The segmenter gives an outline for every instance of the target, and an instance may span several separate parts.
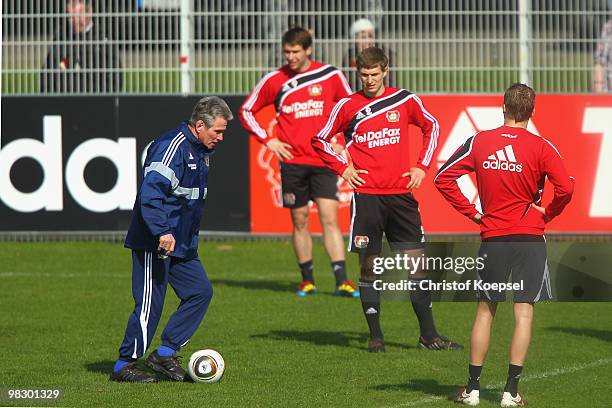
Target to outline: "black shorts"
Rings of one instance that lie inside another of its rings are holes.
[[[479,256],[483,258],[484,268],[477,272],[476,279],[488,284],[507,284],[511,273],[513,284],[522,284],[522,289],[513,289],[513,301],[530,303],[552,299],[552,295],[545,240],[543,236],[533,235],[508,235],[485,239],[481,244]],[[478,299],[502,302],[506,300],[506,290],[486,290],[478,287],[477,294]]]
[[[338,176],[331,169],[324,167],[305,165],[281,163],[280,167],[281,179],[281,202],[283,207],[288,208],[298,208],[307,205],[309,201],[318,198],[325,198],[338,200]]]
[[[425,248],[424,234],[417,202],[413,197],[411,193],[382,195],[354,193],[351,210],[351,223],[349,247],[350,251],[371,255],[380,254],[382,247],[382,239],[384,232],[392,251],[408,249]]]

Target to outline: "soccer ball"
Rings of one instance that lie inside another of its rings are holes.
[[[195,351],[190,358],[188,366],[188,373],[194,382],[211,383],[218,382],[224,374],[225,366],[224,359],[217,351],[210,349]]]

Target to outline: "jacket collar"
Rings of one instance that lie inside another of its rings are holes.
[[[188,140],[196,150],[196,151],[201,152],[205,154],[213,154],[215,149],[209,149],[200,142],[192,132],[188,125],[188,121],[182,121],[181,124],[181,130]]]

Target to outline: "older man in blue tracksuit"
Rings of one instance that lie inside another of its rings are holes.
[[[182,381],[186,374],[176,356],[176,352],[188,342],[197,329],[206,312],[212,297],[212,288],[197,253],[199,228],[207,193],[209,158],[213,154],[216,144],[222,141],[227,124],[233,117],[228,105],[219,97],[205,97],[198,101],[189,120],[155,140],[148,149],[143,171],[143,180],[135,202],[132,218],[125,243],[126,247],[132,249],[132,289],[135,307],[129,318],[124,338],[119,350],[119,356],[111,376],[111,380],[129,382],[157,382],[157,377],[144,372],[135,365],[135,361],[144,354],[151,343],[161,316],[168,282],[181,300],[179,307],[170,318],[161,336],[162,345],[150,354],[145,363],[148,367],[176,381]]]

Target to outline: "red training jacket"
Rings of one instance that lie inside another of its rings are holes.
[[[267,105],[274,104],[276,111],[277,128],[276,134],[280,140],[291,145],[294,158],[286,163],[320,166],[325,165],[311,147],[311,139],[321,128],[336,102],[352,93],[347,81],[343,74],[335,67],[328,65],[324,65],[316,61],[311,61],[308,70],[298,74],[286,65],[264,76],[246,99],[241,107],[239,116],[244,128],[263,143],[267,143],[270,138],[265,129],[255,119],[254,114]]]
[[[359,175],[366,181],[363,185],[357,188],[357,192],[369,194],[402,194],[408,192],[407,186],[409,179],[401,176],[415,166],[410,164],[408,132],[409,125],[416,125],[422,129],[423,145],[416,166],[427,171],[431,164],[436,148],[439,131],[438,121],[424,107],[420,99],[414,94],[403,89],[386,87],[383,94],[374,98],[367,97],[361,90],[340,101],[334,108],[325,126],[312,141],[313,146],[328,167],[341,176],[349,164],[344,157],[334,152],[329,141],[331,136],[339,132],[344,133],[348,153],[356,169],[368,170],[368,174]]]
[[[490,237],[517,234],[543,235],[545,224],[544,216],[530,206],[534,203],[540,205],[546,177],[554,185],[554,198],[545,209],[546,217],[551,219],[560,214],[571,198],[575,181],[567,174],[559,152],[549,141],[522,128],[503,126],[496,129],[480,132],[466,141],[449,159],[440,169],[434,180],[435,185],[440,192],[460,213],[470,218],[478,214],[475,205],[470,203],[460,190],[456,180],[463,175],[474,171],[483,212],[481,227],[481,235],[483,239]]]

